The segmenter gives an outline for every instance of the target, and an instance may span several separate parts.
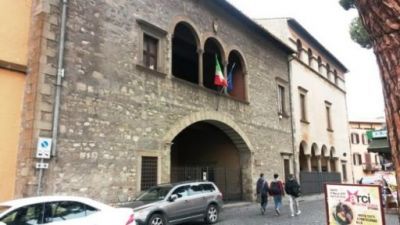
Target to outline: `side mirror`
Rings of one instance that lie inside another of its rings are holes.
[[[171,202],[176,201],[174,200],[178,199],[178,195],[174,194],[172,194],[169,199]],[[0,225],[2,225],[1,223]]]

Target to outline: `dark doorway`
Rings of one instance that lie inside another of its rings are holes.
[[[223,194],[225,200],[242,200],[242,183],[241,176],[240,155],[238,150],[230,138],[221,130],[217,127],[206,122],[196,122],[182,131],[174,138],[171,150],[171,182],[176,182],[188,180],[206,180],[213,181],[218,187]]]
[[[305,144],[303,141],[300,145],[299,153],[299,157],[300,171],[308,171],[308,165],[307,158],[304,152]]]
[[[181,22],[176,25],[172,41],[172,74],[176,77],[186,80],[193,83],[198,83],[198,64],[197,41],[197,37],[189,25],[185,23]]]
[[[289,179],[288,178],[290,174],[290,160],[288,159],[284,159],[284,173],[285,181]]]

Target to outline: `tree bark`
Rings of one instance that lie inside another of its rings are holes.
[[[383,91],[385,102],[385,110],[388,135],[394,165],[395,165],[397,184],[400,184],[400,153],[399,155],[400,145],[400,76],[400,0],[356,0],[356,5],[361,19],[370,36],[379,67],[383,86]],[[399,203],[400,195],[400,185],[397,185],[397,198]],[[400,206],[398,209],[399,221],[400,223]]]

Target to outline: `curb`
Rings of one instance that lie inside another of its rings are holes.
[[[245,207],[253,204],[253,202],[236,202],[234,203],[227,203],[223,205],[223,209],[228,209],[232,208]]]

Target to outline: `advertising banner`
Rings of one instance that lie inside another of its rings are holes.
[[[385,225],[382,203],[382,199],[380,186],[374,185],[358,185],[336,184],[325,184],[325,195],[327,219],[327,225]]]

